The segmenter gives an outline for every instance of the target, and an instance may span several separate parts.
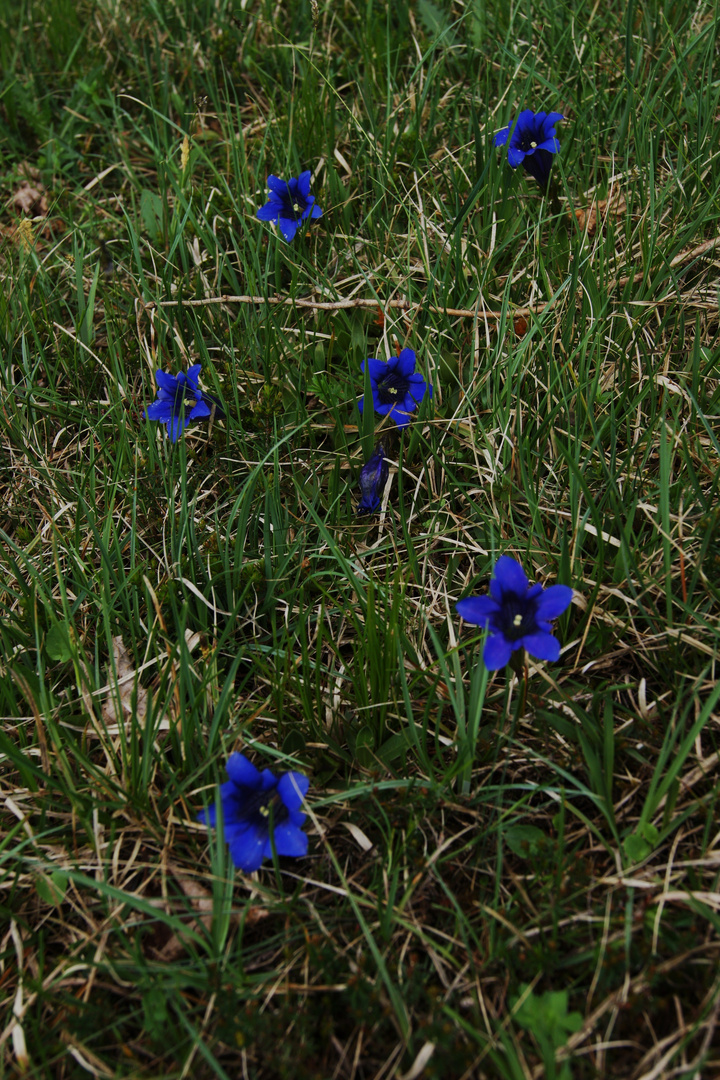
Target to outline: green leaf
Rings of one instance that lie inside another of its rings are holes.
[[[643,837],[653,848],[657,846],[660,838],[659,830],[650,822],[646,822],[641,825],[639,830]]]
[[[384,764],[389,764],[394,761],[414,745],[410,732],[406,731],[390,736],[382,745],[378,751],[377,756]]]
[[[359,764],[365,767],[372,765],[375,759],[374,751],[375,743],[375,735],[373,730],[368,726],[364,726],[357,734],[355,744],[355,755]]]
[[[147,189],[142,190],[140,204],[140,211],[145,228],[152,241],[157,243],[161,238],[163,230],[163,202],[157,194]]]
[[[634,863],[642,861],[652,853],[654,845],[646,840],[643,836],[636,832],[626,837],[623,843],[623,849],[627,860]]]
[[[448,14],[429,0],[419,0],[418,9],[424,26],[430,36],[438,38],[442,37],[443,44],[450,46],[457,45],[456,35],[450,30],[451,20]]]
[[[152,1037],[157,1038],[162,1036],[169,1015],[166,995],[161,987],[150,987],[143,995],[144,1030]]]
[[[289,756],[304,753],[306,746],[306,740],[299,730],[293,728],[285,737],[283,741],[282,748],[283,753]]]
[[[35,888],[40,899],[46,904],[58,907],[62,904],[66,894],[68,877],[67,873],[58,870],[53,872],[48,876],[39,872],[35,880]]]
[[[50,628],[46,636],[45,645],[46,651],[49,657],[54,660],[64,662],[69,661],[72,657],[69,628],[66,623],[54,623]]]
[[[540,996],[530,992],[515,1013],[515,1019],[520,1026],[529,1030],[540,1040],[548,1040],[555,1050],[566,1043],[568,1035],[579,1030],[583,1023],[582,1015],[578,1012],[568,1013],[568,990],[546,992]],[[521,993],[514,1001],[519,1001],[527,989],[526,985],[521,988]]]
[[[503,837],[507,845],[513,853],[522,858],[536,856],[549,841],[547,835],[538,827],[530,825],[514,825],[503,831]]]

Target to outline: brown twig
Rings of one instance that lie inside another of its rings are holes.
[[[247,295],[221,295],[223,296],[183,300],[149,301],[144,304],[145,309],[175,306],[185,306],[200,307],[214,304],[239,303],[259,306],[265,304],[271,305],[292,306],[316,310],[379,309],[383,312],[383,305],[375,299],[354,298],[331,301],[320,301],[307,298],[298,298],[274,296],[266,297]],[[412,302],[401,299],[392,299],[385,302],[384,308],[413,312],[424,310],[429,313],[468,318],[483,317],[500,319],[503,312],[482,308],[467,309],[427,306],[420,302]],[[513,308],[513,315],[526,315],[543,311],[549,305],[540,304],[525,308]]]
[[[720,242],[720,235],[701,244],[689,251],[681,252],[668,263],[669,267],[673,269],[701,256],[714,249]],[[646,271],[642,270],[637,272],[633,275],[625,276],[610,284],[610,288],[619,287],[623,287],[629,283],[638,283],[645,277]],[[652,266],[647,272],[652,273]]]

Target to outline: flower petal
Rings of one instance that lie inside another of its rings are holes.
[[[419,382],[411,381],[408,390],[408,396],[414,403],[419,404],[424,397],[427,389],[427,383],[422,378]]]
[[[189,419],[198,419],[211,415],[211,407],[201,396],[196,402],[194,406],[187,414]]]
[[[556,661],[560,655],[560,644],[558,640],[550,634],[540,632],[525,636],[521,639],[522,644],[530,655],[539,659],[549,661]]]
[[[517,168],[523,161],[525,157],[525,153],[517,148],[513,147],[509,147],[508,152],[508,163],[513,168]]]
[[[470,624],[485,627],[500,610],[498,603],[488,595],[467,597],[457,602],[456,609],[461,618]]]
[[[189,424],[189,418],[174,412],[167,424],[167,430],[172,442],[176,442],[184,430]]]
[[[274,828],[273,838],[278,855],[283,856],[301,857],[307,855],[308,845],[308,836],[292,822],[286,821]],[[269,854],[270,858],[272,853],[271,845]]]
[[[285,240],[289,243],[294,239],[298,229],[298,223],[296,220],[281,216],[278,216],[278,226]]]
[[[267,791],[276,787],[277,785],[277,779],[270,769],[264,768],[260,774],[260,786],[263,791]]]
[[[564,115],[558,112],[549,112],[546,117],[543,124],[545,131],[549,133],[550,129],[557,123],[564,120]]]
[[[551,153],[555,153],[559,151],[560,147],[560,144],[558,139],[554,137],[550,137],[544,141],[539,143],[536,149],[541,150],[545,150]]]
[[[505,145],[510,133],[510,125],[496,132],[494,139],[494,147]]]
[[[177,377],[158,369],[155,373],[155,378],[158,386],[165,390],[169,393],[174,395],[177,389]]]
[[[521,132],[523,129],[528,128],[534,129],[536,117],[540,116],[544,117],[546,113],[540,113],[536,114],[532,109],[528,108],[521,111],[518,116],[514,132]]]
[[[317,204],[313,204],[311,216],[314,219],[318,218],[324,214],[320,207]]]
[[[288,196],[288,182],[272,174],[270,174],[267,179],[267,184],[269,191],[283,199]]]
[[[573,589],[564,585],[553,585],[544,590],[536,602],[536,616],[538,620],[552,620],[562,614],[571,603],[573,595]]]
[[[277,789],[283,803],[288,810],[299,810],[310,784],[309,778],[303,774],[294,771],[282,774],[278,780]]]
[[[409,425],[410,421],[410,415],[396,403],[391,405],[380,408],[376,406],[376,411],[382,415],[384,414],[389,415],[399,428],[403,428]]]
[[[401,412],[407,414],[413,413],[418,408],[418,402],[407,392],[401,400],[394,402],[394,406]]]
[[[226,770],[230,779],[235,785],[252,789],[257,789],[261,787],[262,783],[261,775],[259,771],[249,760],[243,753],[235,752],[229,758],[226,766]]]
[[[374,452],[360,471],[359,482],[361,493],[361,499],[358,509],[358,513],[367,513],[375,511],[380,505],[380,496],[385,488],[389,473],[389,465],[384,456],[384,447],[379,443]]]
[[[146,418],[153,421],[157,421],[165,423],[169,421],[172,416],[172,401],[167,400],[157,400],[153,402],[146,408],[145,413]]]
[[[381,505],[381,501],[379,496],[373,492],[362,494],[357,510],[358,514],[363,515],[361,514],[373,513],[379,509]]]
[[[529,584],[526,574],[519,562],[510,556],[503,555],[496,561],[490,586],[490,594],[501,603],[504,593],[510,592],[523,597],[529,588]]]
[[[253,872],[259,868],[263,861],[265,844],[268,837],[267,830],[255,826],[248,829],[234,833],[229,839],[229,847],[234,866],[247,873]]]
[[[195,390],[197,390],[199,377],[202,367],[203,366],[199,363],[191,366],[188,370],[186,376],[187,384]]]
[[[487,639],[483,652],[483,660],[488,670],[494,670],[505,667],[509,660],[514,650],[512,645],[505,638],[502,634],[496,634]]]
[[[311,173],[310,169],[301,173],[297,179],[297,190],[304,200],[308,199],[310,191]]]
[[[282,208],[282,206],[277,203],[269,202],[256,211],[256,216],[260,221],[276,221]]]
[[[543,149],[537,148],[525,156],[522,163],[524,168],[538,183],[541,188],[546,189],[549,181],[550,172],[553,160],[552,153]]]
[[[413,375],[416,368],[416,355],[414,351],[408,348],[403,348],[400,353],[396,358],[390,360],[389,365],[394,366],[395,370],[407,377]]]
[[[362,369],[364,373],[366,363],[368,369],[371,381],[377,383],[377,381],[388,374],[389,366],[387,362],[374,358],[370,358],[362,363]]]
[[[206,392],[202,392],[202,398],[208,405],[212,412],[212,407],[215,406],[215,415],[217,419],[223,419],[226,415],[225,409],[221,400],[216,395]]]

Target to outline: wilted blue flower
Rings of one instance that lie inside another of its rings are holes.
[[[226,768],[230,779],[219,789],[224,834],[234,865],[246,873],[257,870],[265,858],[271,858],[273,842],[278,855],[299,857],[307,854],[308,838],[301,828],[307,815],[299,809],[309,786],[309,779],[301,773],[287,772],[277,777],[267,768],[260,772],[241,752],[230,755]],[[216,805],[212,806],[198,815],[198,820],[212,827],[216,826]]]
[[[276,222],[287,243],[292,241],[302,221],[311,218],[319,218],[323,212],[315,203],[315,197],[310,194],[311,171],[307,170],[301,173],[297,179],[291,177],[287,182],[271,174],[267,181],[270,194],[269,201],[257,211],[257,218],[263,221]]]
[[[359,514],[372,513],[380,508],[381,497],[388,479],[389,469],[389,464],[384,454],[384,446],[380,443],[375,448],[373,453],[361,470],[359,478],[359,483],[361,491],[361,499],[357,509]]]
[[[400,428],[409,425],[410,414],[416,409],[427,391],[432,397],[432,386],[426,383],[421,374],[415,371],[416,355],[410,348],[404,348],[399,355],[391,357],[387,362],[372,358],[367,360],[373,403],[376,412],[381,415],[389,415]],[[359,411],[363,412],[365,401],[364,396],[358,403]],[[361,365],[361,370],[365,372],[365,360]]]
[[[552,155],[560,150],[560,144],[555,135],[555,124],[563,119],[563,115],[557,112],[547,113],[543,112],[535,113],[529,108],[520,112],[516,122],[497,132],[494,141],[495,146],[505,145],[508,141],[508,162],[513,169],[520,165],[535,179],[543,190],[547,189],[552,162]]]
[[[173,442],[177,441],[181,433],[191,420],[207,417],[211,414],[213,402],[217,406],[217,400],[211,395],[207,395],[199,388],[198,381],[201,365],[197,364],[189,368],[187,374],[180,372],[176,377],[159,369],[155,375],[158,386],[157,399],[146,408],[145,415],[147,419],[167,424],[167,433]],[[220,407],[219,414],[225,415]]]
[[[560,653],[560,644],[552,634],[550,622],[564,612],[572,600],[573,590],[566,585],[553,585],[545,590],[540,582],[531,586],[521,565],[513,557],[501,556],[495,564],[489,596],[469,597],[458,602],[455,609],[466,622],[488,628],[490,634],[484,647],[483,658],[486,667],[491,670],[505,667],[514,651],[523,648],[534,657],[549,661],[558,660]]]

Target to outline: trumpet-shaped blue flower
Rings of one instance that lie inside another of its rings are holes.
[[[278,855],[299,857],[307,854],[308,838],[301,828],[307,816],[300,808],[309,787],[309,779],[301,773],[287,772],[277,777],[267,768],[260,772],[241,752],[231,754],[226,767],[229,779],[219,790],[224,837],[228,844],[234,865],[246,873],[257,871],[265,858],[272,858],[273,843]],[[198,814],[198,820],[212,827],[216,825],[216,805]]]
[[[489,629],[489,636],[484,646],[483,661],[489,670],[505,667],[514,651],[524,648],[535,658],[550,661],[558,660],[560,653],[560,644],[552,634],[550,622],[564,612],[572,600],[573,590],[566,585],[554,585],[544,589],[541,583],[531,585],[521,565],[513,557],[501,556],[495,564],[489,596],[469,597],[458,602],[455,608],[465,621]]]
[[[432,387],[423,378],[422,374],[416,371],[416,355],[410,348],[404,348],[399,355],[391,357],[387,362],[372,358],[367,360],[374,410],[381,415],[389,415],[398,427],[406,427],[410,421],[410,415],[418,406],[427,391],[432,398]],[[363,412],[365,401],[364,395],[358,403],[359,411]],[[365,371],[365,360],[361,365],[361,371]]]
[[[359,483],[361,491],[361,498],[358,508],[358,514],[372,513],[380,508],[381,498],[387,482],[389,471],[389,463],[385,457],[383,444],[379,443],[375,448],[373,453],[361,470],[359,478]]]
[[[544,191],[547,187],[549,180],[553,154],[560,150],[559,140],[555,136],[555,124],[564,118],[559,112],[543,112],[535,113],[529,109],[521,111],[515,123],[497,132],[494,141],[494,146],[508,145],[508,162],[513,169],[520,165],[535,179]]]
[[[176,377],[159,369],[155,375],[158,386],[157,400],[146,408],[145,415],[147,419],[167,424],[167,433],[174,443],[191,420],[210,416],[215,399],[210,395],[206,395],[199,387],[198,382],[201,365],[197,364],[189,368],[187,374],[180,372]],[[224,414],[220,408],[220,415]]]
[[[283,236],[288,243],[292,241],[301,223],[309,218],[320,218],[322,211],[315,202],[315,197],[310,194],[311,171],[307,170],[301,173],[298,178],[291,178],[286,181],[272,175],[268,176],[269,201],[257,211],[257,218],[263,221],[276,222]]]

